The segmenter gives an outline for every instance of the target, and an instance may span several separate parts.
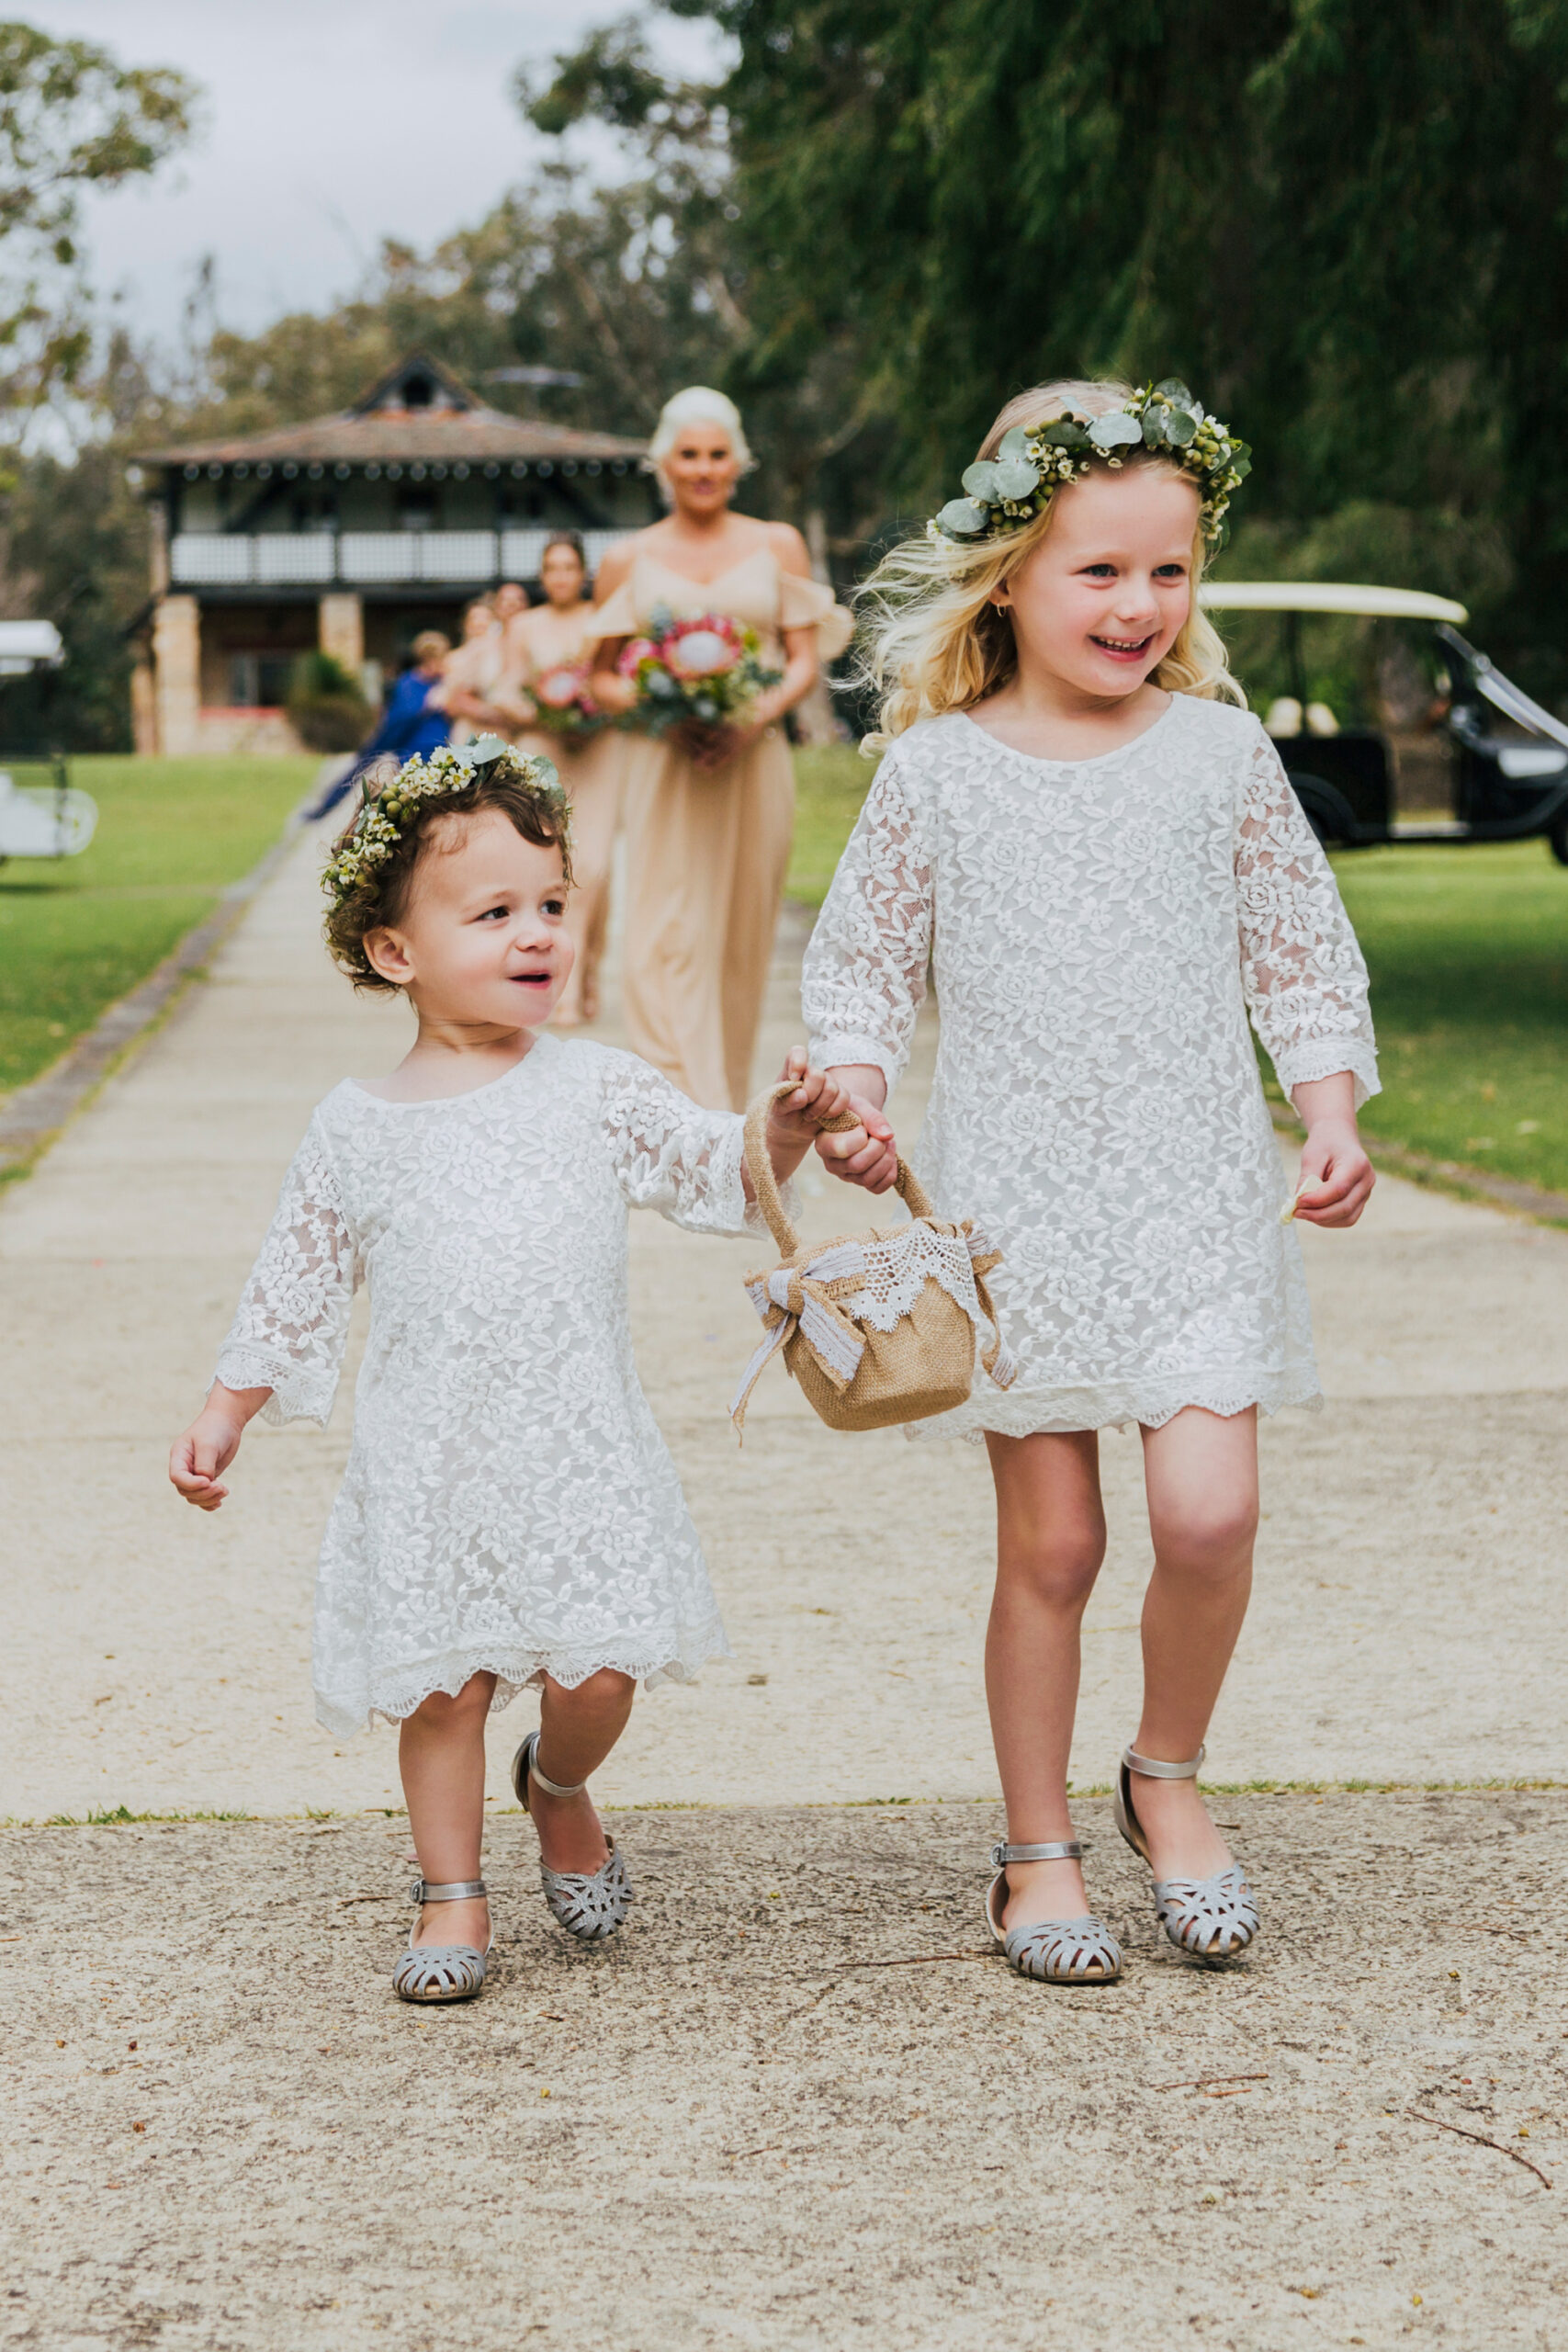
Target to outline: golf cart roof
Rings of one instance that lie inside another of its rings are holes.
[[[61,636],[53,623],[46,620],[0,621],[0,677],[26,674],[38,666],[59,666],[64,655]]]
[[[1467,607],[1457,602],[1422,592],[1367,585],[1305,582],[1204,582],[1199,588],[1200,604],[1213,609],[1309,613],[1419,619],[1461,625],[1468,618]]]

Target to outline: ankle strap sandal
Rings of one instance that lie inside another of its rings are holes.
[[[1259,1933],[1260,1921],[1254,1896],[1240,1866],[1235,1863],[1203,1880],[1174,1879],[1154,1882],[1156,1917],[1177,1949],[1210,1966],[1221,1966],[1240,1957]],[[1119,1768],[1114,1804],[1116,1826],[1125,1840],[1152,1869],[1146,1836],[1134,1804],[1131,1776],[1134,1772],[1152,1779],[1171,1780],[1196,1779],[1207,1751],[1202,1746],[1191,1760],[1174,1762],[1146,1758],[1130,1746],[1123,1750]]]
[[[995,1943],[1002,1949],[1010,1966],[1022,1976],[1061,1984],[1090,1984],[1114,1982],[1122,1973],[1122,1957],[1118,1944],[1100,1919],[1092,1915],[1023,1923],[1009,1930],[1001,1923],[1008,1893],[1007,1867],[1010,1863],[1080,1859],[1085,1849],[1080,1840],[1028,1844],[997,1843],[990,1853],[995,1873],[985,1898],[986,1920]]]
[[[393,1989],[399,1998],[411,2003],[442,2003],[474,1998],[485,1983],[488,1952],[494,1939],[491,1934],[483,1951],[470,1946],[410,1945],[400,1957],[392,1978]],[[429,1883],[421,1878],[413,1882],[410,1897],[416,1906],[489,1896],[483,1878],[462,1882]]]
[[[605,1940],[621,1927],[635,1894],[613,1837],[605,1835],[607,1860],[592,1874],[555,1871],[540,1861],[540,1879],[545,1899],[557,1922],[581,1941]],[[512,1776],[513,1790],[524,1811],[529,1812],[528,1787],[530,1779],[549,1796],[565,1797],[581,1793],[588,1783],[558,1784],[541,1772],[536,1759],[541,1735],[537,1731],[525,1736],[513,1758]]]

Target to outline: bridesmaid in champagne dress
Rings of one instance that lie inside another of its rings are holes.
[[[573,882],[566,920],[577,947],[573,972],[553,1019],[558,1028],[595,1020],[599,1007],[597,975],[608,923],[611,865],[619,813],[622,741],[604,732],[579,739],[536,725],[513,736],[518,749],[553,759],[570,803]],[[563,528],[551,534],[541,557],[540,578],[546,602],[523,613],[508,628],[508,642],[519,665],[507,687],[508,698],[536,714],[539,701],[569,701],[574,685],[586,688],[597,636],[592,605],[583,600],[587,578],[583,543],[576,532]]]
[[[820,661],[843,650],[853,626],[828,588],[812,580],[805,541],[793,526],[733,514],[729,504],[740,474],[751,462],[737,409],[722,393],[698,386],[676,395],[664,408],[649,453],[671,509],[669,516],[610,549],[601,569],[594,631],[602,639],[592,691],[604,708],[628,710],[636,695],[614,667],[624,643],[646,630],[660,605],[682,617],[722,612],[759,631],[767,665],[784,672],[782,682],[760,696],[744,726],[620,738],[622,798],[629,848],[624,962],[626,1027],[632,1046],[706,1108],[729,1109],[745,1105],[793,828],[795,779],[781,720],[815,684]]]

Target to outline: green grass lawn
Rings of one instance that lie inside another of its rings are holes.
[[[1554,1191],[1568,1191],[1568,870],[1553,862],[1543,841],[1461,848],[1390,848],[1341,854],[1335,861],[1341,889],[1368,957],[1384,1091],[1366,1106],[1362,1122],[1369,1135]]]
[[[1568,869],[1554,863],[1542,841],[1472,847],[1393,847],[1340,854],[1335,866],[1371,969],[1384,1091],[1366,1106],[1362,1122],[1368,1135],[1438,1159],[1456,1160],[1552,1191],[1568,1191]],[[874,768],[850,746],[797,752],[798,810],[790,895],[819,905]]]
[[[820,905],[874,775],[877,762],[863,757],[852,744],[798,751],[794,754],[796,781],[796,817],[792,863],[786,888],[790,897],[814,906]]]
[[[284,820],[308,790],[320,764],[314,758],[148,760],[104,756],[73,761],[71,780],[94,797],[100,812],[96,838],[82,856],[60,861],[14,859],[0,865],[0,1094],[39,1075],[112,1002],[136,985],[212,908],[221,888],[244,875],[280,832]],[[40,780],[17,767],[19,786]]]

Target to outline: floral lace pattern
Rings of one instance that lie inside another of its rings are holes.
[[[881,763],[806,956],[804,998],[815,1062],[878,1065],[894,1085],[907,1063],[931,959],[942,1013],[928,1119],[911,1159],[942,1217],[975,1216],[1004,1255],[990,1284],[1020,1376],[1005,1396],[980,1383],[969,1406],[919,1426],[919,1434],[1011,1433],[1167,1421],[1189,1403],[1222,1413],[1318,1401],[1299,1243],[1278,1221],[1286,1193],[1248,1030],[1249,1015],[1285,1089],[1348,1069],[1359,1101],[1378,1088],[1366,972],[1331,872],[1259,722],[1229,706],[1177,695],[1152,729],[1119,751],[1085,762],[1041,761],[1012,750],[959,714],[911,728]]]
[[[755,1230],[741,1188],[741,1118],[701,1110],[635,1056],[546,1035],[505,1078],[457,1099],[413,1104],[387,1102],[345,1081],[314,1113],[217,1367],[226,1385],[272,1387],[267,1418],[325,1419],[332,1409],[356,1283],[369,1283],[371,1329],[356,1391],[352,1451],[320,1555],[313,1668],[319,1720],[342,1736],[378,1714],[400,1719],[435,1690],[455,1693],[476,1670],[497,1673],[497,1706],[546,1673],[571,1687],[606,1665],[649,1681],[686,1679],[728,1646],[675,1470],[637,1380],[627,1318],[627,1205],[649,1207],[695,1231]]]

